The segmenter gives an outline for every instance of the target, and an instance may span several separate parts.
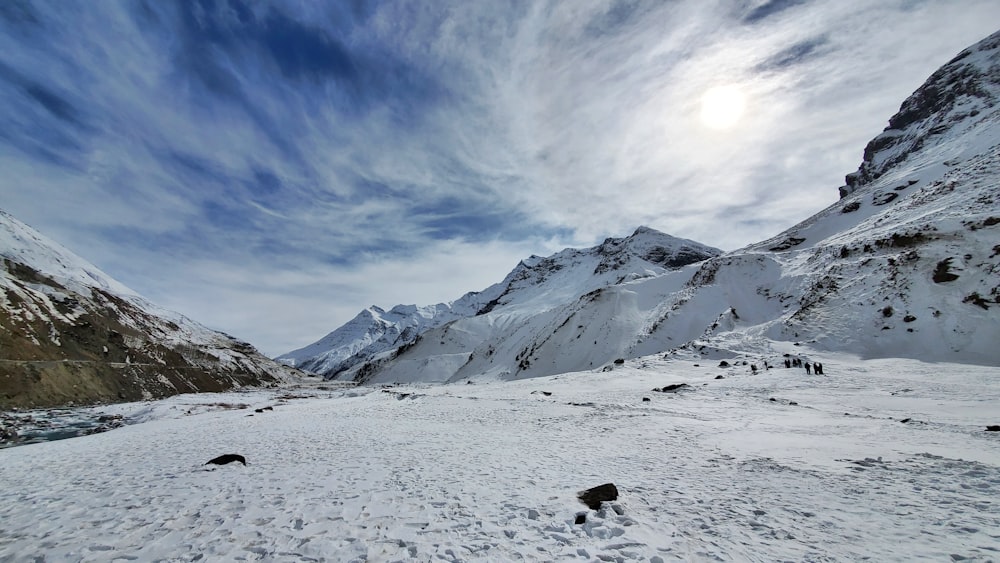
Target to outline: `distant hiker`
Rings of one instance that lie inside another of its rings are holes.
[[[824,375],[823,368],[823,367],[821,363],[814,363],[814,372],[818,375]]]
[[[789,359],[785,359],[784,362],[786,369],[792,368],[791,367],[791,360]]]
[[[808,362],[806,362],[805,365],[805,370],[808,376],[809,375],[811,374],[811,364]]]
[[[765,371],[770,369],[770,367],[766,360],[763,363]]]
[[[756,364],[751,364],[751,369],[752,373],[756,374],[758,368],[757,368]]]

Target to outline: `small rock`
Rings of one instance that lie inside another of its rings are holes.
[[[719,375],[714,378],[717,380],[726,379],[723,377],[725,376]]]
[[[584,513],[578,513],[576,516],[575,521],[574,523],[578,525],[586,523],[586,514]]]
[[[902,419],[898,422],[904,423],[907,423],[911,421],[913,419],[909,418],[904,418],[906,419]]]
[[[649,402],[652,400],[648,397],[643,397],[642,400],[644,402]]]
[[[661,388],[654,388],[653,391],[666,393],[669,392],[675,392],[680,389],[689,386],[685,383],[681,383],[677,384],[673,384],[665,386]]]
[[[797,406],[798,404],[797,402],[793,401],[789,401],[788,405],[793,406]]]
[[[986,427],[986,431],[1000,431],[1000,425],[990,425]]]
[[[538,520],[540,516],[540,514],[537,510],[533,509],[529,509],[527,515],[528,519],[533,520]]]
[[[718,367],[723,368],[728,367],[731,365],[726,361],[724,360],[720,362]]]

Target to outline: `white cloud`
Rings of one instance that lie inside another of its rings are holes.
[[[373,66],[325,79],[289,80],[248,32],[226,43],[202,44],[194,63],[181,55],[191,32],[178,23],[182,5],[152,3],[149,14],[133,3],[38,5],[40,27],[0,30],[0,124],[0,205],[156,301],[278,354],[309,342],[350,319],[365,305],[447,301],[500,280],[520,258],[627,234],[640,224],[730,250],[771,236],[834,202],[843,176],[857,167],[866,141],[875,136],[909,93],[958,51],[994,31],[1000,4],[984,0],[867,2],[859,0],[797,2],[763,18],[762,4],[696,0],[635,2],[594,1],[530,2],[513,7],[495,2],[380,3],[369,17],[289,3],[255,6],[257,18],[277,10],[314,38],[336,38],[354,64]],[[709,130],[698,119],[700,98],[711,86],[734,84],[748,96],[744,116],[732,129]],[[50,90],[71,113],[60,118],[25,94],[28,82]],[[226,26],[239,25],[236,12],[225,14]],[[261,186],[261,173],[279,187]],[[195,65],[216,64],[209,74]]]

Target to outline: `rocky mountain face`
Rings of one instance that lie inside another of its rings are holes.
[[[902,104],[899,111],[891,118],[885,130],[865,147],[863,162],[857,171],[846,176],[846,185],[840,188],[841,197],[846,197],[862,186],[872,182],[907,159],[912,154],[928,146],[944,144],[992,119],[1000,90],[1000,66],[997,61],[997,50],[1000,45],[1000,33],[995,33],[979,43],[963,51],[929,77],[927,81]]]
[[[601,245],[586,249],[567,249],[548,257],[532,256],[522,261],[500,282],[480,292],[468,293],[454,302],[422,307],[401,305],[386,311],[374,306],[363,311],[351,321],[310,346],[279,356],[278,360],[329,378],[362,378],[355,372],[359,369],[372,370],[372,362],[381,363],[386,354],[394,355],[413,347],[423,335],[438,329],[453,332],[466,330],[467,345],[489,338],[495,328],[539,315],[597,289],[630,280],[659,275],[667,271],[720,254],[719,250],[691,241],[677,238],[641,226],[630,237],[606,239]],[[451,353],[449,366],[470,351]]]
[[[178,314],[162,310],[74,254],[0,210],[0,408],[54,406],[157,398],[184,392],[219,391],[245,386],[270,385],[299,375],[294,371],[259,354],[251,345],[224,334],[207,329]]]
[[[627,239],[610,239],[594,249],[564,251],[551,257],[526,259],[500,284],[485,291],[485,306],[476,314],[427,326],[416,337],[359,357],[348,369],[326,372],[328,376],[374,383],[418,381],[445,382],[479,379],[513,379],[592,369],[612,369],[617,363],[653,354],[715,360],[769,354],[792,349],[820,355],[824,351],[843,351],[870,358],[895,357],[992,365],[1000,364],[1000,194],[1000,32],[959,54],[905,101],[884,132],[867,145],[859,171],[849,175],[838,202],[771,239],[722,255],[692,244],[690,253],[654,241],[654,232],[642,228]]]

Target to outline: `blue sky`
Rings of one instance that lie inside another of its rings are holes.
[[[834,202],[844,175],[858,167],[865,142],[880,132],[904,98],[957,52],[996,30],[1000,6],[995,0],[768,0],[385,1],[47,1],[4,0],[0,13],[0,207],[45,233],[157,303],[251,342],[271,356],[311,343],[367,306],[447,301],[500,280],[522,257],[596,243],[644,225],[729,250],[771,236]],[[715,130],[698,119],[702,95],[717,85],[740,91],[746,108],[735,125]]]

